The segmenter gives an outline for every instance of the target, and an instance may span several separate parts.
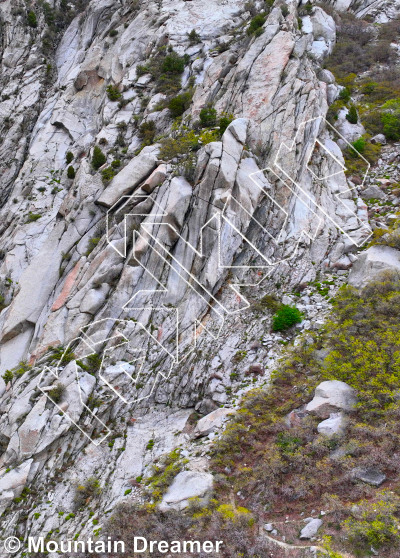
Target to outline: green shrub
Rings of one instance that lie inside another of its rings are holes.
[[[147,146],[153,144],[156,133],[156,125],[154,121],[153,120],[149,120],[143,123],[142,123],[139,129],[139,134],[142,140],[142,147]]]
[[[337,78],[342,78],[351,73],[359,74],[370,68],[374,61],[371,51],[372,43],[374,36],[369,26],[364,21],[357,19],[353,14],[347,13],[345,14],[340,14],[340,25],[336,43],[332,53],[326,62],[326,66],[332,71]]]
[[[109,36],[112,37],[116,37],[118,35],[118,31],[115,29],[113,29],[109,31]]]
[[[310,2],[306,2],[308,3],[305,6],[306,12],[309,14],[311,14],[313,9],[313,7],[311,3]]]
[[[382,107],[381,120],[383,124],[383,131],[386,137],[397,142],[400,138],[400,99],[394,99],[386,102]]]
[[[51,361],[56,363],[60,362],[60,364],[66,364],[71,361],[75,359],[75,355],[71,347],[66,348],[65,350],[63,346],[62,346],[57,347],[52,349],[52,354],[50,358]]]
[[[97,246],[101,239],[100,237],[96,237],[91,239],[90,238],[88,248],[85,253],[85,256],[89,256],[96,246]]]
[[[273,331],[283,331],[288,329],[294,325],[302,321],[302,315],[300,311],[296,307],[287,305],[282,305],[273,317],[272,327]]]
[[[215,108],[214,108],[210,105],[207,106],[200,110],[200,120],[203,127],[211,127],[216,125],[217,116],[217,112]]]
[[[339,97],[339,99],[345,101],[345,102],[349,101],[351,97],[351,93],[348,87],[344,87],[344,88],[340,90]]]
[[[373,57],[376,62],[385,63],[389,62],[391,58],[392,53],[393,53],[390,41],[383,40],[378,42],[373,50]]]
[[[355,153],[353,150],[354,155],[357,156],[357,151],[358,153],[362,153],[365,151],[366,143],[365,139],[361,137],[362,138],[357,139],[356,141],[352,142],[352,145],[355,150]]]
[[[31,11],[29,11],[27,15],[27,21],[29,26],[33,28],[36,28],[37,26],[37,18],[35,12]]]
[[[266,20],[266,16],[261,14],[257,14],[251,21],[247,30],[247,34],[250,35],[254,33],[260,28],[263,26]]]
[[[84,484],[81,484],[76,487],[74,498],[74,503],[77,508],[79,508],[85,504],[88,504],[89,501],[92,500],[102,492],[99,480],[94,477],[90,477]],[[74,513],[69,515],[74,516]]]
[[[56,386],[51,389],[48,393],[49,396],[55,403],[59,403],[61,401],[62,397],[65,392],[65,387],[62,383],[57,383]]]
[[[110,85],[106,88],[107,95],[110,101],[111,100],[113,102],[117,101],[121,98],[121,94],[116,86]]]
[[[182,73],[184,69],[185,65],[185,58],[180,56],[174,51],[173,51],[165,57],[162,62],[161,67],[161,71],[164,73],[177,75]]]
[[[364,138],[359,138],[353,145],[355,149],[349,147],[344,151],[346,167],[346,174],[349,176],[353,175],[364,176],[367,169],[367,163],[363,160],[366,159],[371,165],[375,165],[378,160],[379,159],[382,147],[380,144],[372,144]],[[363,158],[362,159],[356,151],[356,148],[359,153],[362,153]]]
[[[231,115],[223,114],[219,119],[219,123],[218,121],[220,134],[222,136],[223,134],[226,130],[229,125],[233,120],[234,119],[233,115]]]
[[[358,121],[358,117],[356,108],[353,104],[349,109],[348,113],[346,115],[346,119],[352,124],[357,124]]]
[[[66,154],[66,163],[69,164],[73,161],[74,157],[73,153],[70,151],[69,150]]]
[[[75,177],[75,171],[73,166],[69,166],[67,170],[67,177],[70,179],[74,179]]]
[[[168,106],[172,117],[175,118],[180,116],[189,108],[192,97],[192,92],[189,91],[178,95],[170,100]]]
[[[145,65],[138,65],[136,68],[136,76],[139,77],[148,73],[149,73],[149,67]]]
[[[6,385],[7,384],[10,382],[12,382],[14,376],[12,371],[8,370],[6,370],[4,374],[3,373],[2,377],[4,381]]]
[[[287,5],[286,4],[282,4],[284,5],[281,5],[281,10],[283,17],[285,17],[286,18],[289,13],[289,9]]]
[[[201,43],[201,38],[199,34],[197,33],[195,29],[191,29],[193,30],[189,33],[188,34],[188,38],[191,45],[198,44],[200,41]]]
[[[198,149],[199,145],[198,138],[194,132],[195,131],[189,131],[187,132],[183,132],[175,137],[171,137],[165,138],[161,140],[160,158],[166,160],[170,160],[176,157],[187,155],[191,151]]]
[[[111,164],[112,168],[116,169],[120,167],[121,165],[121,161],[118,159],[117,159],[113,161],[112,162]]]
[[[93,374],[99,370],[100,370],[102,363],[102,358],[98,353],[94,353],[86,357],[86,369],[88,372]]]
[[[92,167],[96,170],[98,170],[101,166],[105,164],[107,159],[103,152],[102,151],[99,146],[95,145],[93,152],[92,161]]]
[[[34,214],[34,213],[30,211],[27,218],[27,223],[34,222],[41,218],[42,216],[39,214]]]
[[[107,183],[110,182],[115,175],[116,174],[113,167],[111,166],[109,166],[102,170],[101,172],[103,183]]]

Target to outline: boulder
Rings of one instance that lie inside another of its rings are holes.
[[[233,414],[235,412],[231,409],[225,408],[219,408],[200,419],[197,423],[194,433],[195,437],[206,436],[218,428],[220,428],[227,419],[228,416]]]
[[[328,419],[325,420],[318,424],[317,429],[319,433],[325,436],[330,437],[336,435],[343,435],[345,431],[346,422],[343,413],[331,413]]]
[[[362,198],[367,200],[374,199],[385,199],[385,195],[382,191],[378,186],[372,185],[365,189],[361,194]]]
[[[150,175],[157,165],[158,148],[154,146],[149,146],[142,149],[142,151],[127,164],[113,179],[110,184],[103,192],[98,199],[97,203],[108,208],[112,207],[121,197],[129,193]]]
[[[319,7],[316,7],[313,13],[310,17],[311,22],[313,31],[312,30],[313,34],[316,39],[324,39],[328,46],[330,53],[336,40],[336,27],[334,19],[329,15],[325,11]]]
[[[376,245],[369,248],[361,253],[353,266],[349,276],[349,284],[357,288],[361,288],[370,282],[378,279],[385,272],[395,272],[400,273],[400,252],[392,247]]]
[[[339,111],[338,115],[338,119],[335,124],[335,126],[343,137],[350,143],[355,141],[365,134],[365,129],[359,121],[355,124],[350,123],[347,119],[346,116],[349,112],[347,108],[344,108]],[[342,141],[344,140],[340,140],[339,143],[342,147],[347,148],[349,145]]]
[[[237,141],[244,145],[246,142],[247,136],[247,132],[249,121],[247,118],[238,118],[231,122],[226,130],[229,130]]]
[[[312,518],[305,521],[308,521],[307,525],[302,529],[300,535],[300,539],[305,540],[310,539],[316,536],[318,531],[324,522],[322,520],[317,518],[313,519]]]
[[[380,471],[374,468],[357,468],[352,471],[355,478],[373,486],[378,487],[386,480],[386,475]]]
[[[155,188],[163,183],[166,177],[167,169],[165,164],[159,165],[145,181],[142,185],[142,189],[147,193],[151,193]]]
[[[327,84],[335,84],[335,80],[336,82],[334,75],[330,71],[326,69],[322,69],[319,73],[318,76],[319,80]]]
[[[377,144],[386,145],[386,137],[383,135],[385,134],[378,134],[371,138],[370,142],[373,144]]]
[[[338,410],[351,411],[354,407],[357,401],[356,392],[351,386],[341,381],[335,380],[325,381],[317,386],[313,400],[306,406],[306,412],[313,413],[322,418],[328,418],[330,413]]]
[[[213,478],[210,473],[194,471],[181,471],[176,477],[164,496],[159,506],[160,511],[167,511],[172,509],[180,511],[186,508],[189,504],[189,499],[194,498],[199,498],[206,504],[213,485]]]

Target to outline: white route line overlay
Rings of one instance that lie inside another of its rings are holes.
[[[304,121],[300,126],[293,141],[289,146],[283,142],[278,151],[272,166],[250,174],[249,178],[258,189],[276,205],[285,216],[283,226],[275,239],[236,198],[229,194],[223,208],[211,217],[201,228],[198,249],[183,238],[179,232],[169,223],[161,221],[168,215],[151,195],[139,194],[124,196],[106,212],[106,242],[123,258],[127,258],[127,218],[132,217],[142,217],[150,220],[140,223],[140,228],[145,232],[133,231],[133,241],[142,240],[152,252],[156,253],[162,262],[180,276],[189,288],[193,289],[196,284],[206,295],[196,292],[222,322],[216,335],[195,319],[193,325],[193,345],[182,357],[179,353],[179,336],[180,328],[179,309],[175,309],[176,315],[176,334],[175,349],[172,353],[155,336],[152,331],[139,322],[135,322],[166,354],[172,360],[167,374],[157,372],[150,392],[145,396],[129,401],[104,377],[103,367],[105,355],[103,353],[99,376],[106,386],[126,404],[138,402],[151,396],[160,376],[164,379],[169,379],[174,366],[182,362],[197,346],[197,330],[199,326],[216,340],[219,336],[225,321],[225,315],[235,314],[249,307],[251,303],[239,292],[240,286],[258,286],[274,269],[280,263],[294,258],[304,237],[314,242],[322,224],[321,214],[358,247],[364,244],[372,234],[371,228],[360,220],[357,214],[351,211],[361,225],[358,230],[364,229],[367,236],[358,243],[344,230],[341,225],[296,182],[279,162],[279,158],[284,150],[291,151],[296,148],[298,138],[306,126],[315,123],[315,139],[308,153],[306,166],[315,180],[323,181],[347,170],[340,160],[316,136],[320,133],[321,124],[327,125],[345,144],[356,152],[366,164],[366,171],[362,182],[363,186],[371,165],[323,116]],[[203,258],[203,230],[210,225],[211,221],[215,221],[218,246],[218,267],[226,269],[265,269],[266,273],[255,283],[239,283],[229,286],[244,306],[234,310],[228,309],[166,248],[152,232],[154,226],[171,228],[178,240],[184,243],[196,256]],[[271,173],[285,184],[301,203],[306,204],[301,195],[308,201],[307,209],[318,218],[319,223],[312,235],[307,230],[302,230],[291,254],[275,262],[265,256],[237,227],[226,215],[229,205],[232,201],[278,246],[284,229],[289,219],[289,214],[257,179],[258,174],[263,177],[266,171]],[[87,336],[86,329],[109,319],[105,318],[81,328],[82,336],[76,338],[69,343],[55,369],[45,367],[39,377],[38,386],[42,393],[96,446],[103,442],[109,435],[111,431],[83,401],[77,364],[75,362],[75,373],[80,400],[83,407],[105,434],[97,438],[93,437],[81,427],[77,420],[53,399],[46,388],[40,385],[48,373],[58,381],[60,369],[63,365],[63,357],[74,342],[84,342],[90,351],[82,359],[92,354],[98,354],[95,346],[117,338],[123,339],[117,346],[106,348],[105,353],[109,353],[129,340],[118,328],[111,336],[97,342]],[[223,265],[221,256],[222,252],[221,233],[224,225],[231,227],[243,242],[247,242],[251,248],[263,262],[257,265]],[[134,212],[123,213],[123,233],[124,243],[121,251],[110,238],[110,226],[111,216],[122,213],[127,204],[135,199],[152,200],[154,213]],[[322,178],[317,176],[309,166],[316,145],[332,158],[339,167],[338,171]],[[146,308],[129,305],[142,294],[168,293],[167,289],[139,259],[133,256],[134,260],[147,272],[160,287],[151,291],[144,290],[138,291],[123,305],[123,309],[143,310]],[[144,362],[140,357],[129,363],[142,360],[135,381],[121,364],[120,369],[128,378],[136,383],[141,376]],[[333,195],[342,204],[340,197],[355,189],[349,188]],[[172,310],[162,305],[157,307],[146,307],[147,310]],[[114,322],[127,323],[127,320],[110,319]],[[179,273],[176,264],[182,271],[183,275]],[[155,245],[148,244],[151,239]],[[161,249],[165,252],[167,257],[162,254]],[[283,173],[284,179],[277,172]],[[141,354],[141,349],[134,349]],[[169,261],[173,260],[175,267]],[[218,309],[211,302],[217,305]]]

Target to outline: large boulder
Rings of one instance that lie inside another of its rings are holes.
[[[199,420],[196,426],[194,433],[195,437],[206,436],[215,430],[221,427],[226,420],[228,416],[233,414],[235,412],[231,409],[225,408],[219,408]]]
[[[306,526],[302,529],[300,535],[300,539],[305,540],[311,539],[312,538],[316,536],[318,531],[322,525],[323,523],[321,519],[313,518],[309,518],[309,519],[304,521],[308,521]]]
[[[194,471],[181,471],[175,478],[173,482],[164,496],[159,506],[160,511],[167,511],[173,509],[180,511],[187,507],[191,498],[199,498],[205,505],[208,500],[209,495],[213,485],[213,478],[210,473]]]
[[[372,185],[367,188],[361,193],[362,198],[367,200],[376,199],[385,199],[385,194],[379,187],[375,185]]]
[[[315,391],[315,395],[313,399],[306,407],[306,411],[317,415],[323,418],[328,418],[331,413],[340,410],[347,411],[351,411],[354,407],[357,401],[356,392],[351,386],[341,381],[335,380],[325,381],[318,385]]]
[[[379,470],[374,468],[364,468],[356,468],[352,470],[352,473],[355,478],[373,486],[378,487],[386,481],[386,475]]]
[[[357,261],[353,265],[352,269],[349,276],[349,284],[355,287],[360,288],[364,287],[367,283],[378,279],[385,272],[390,271],[400,273],[400,251],[387,246],[373,246],[360,254]]]
[[[121,197],[128,194],[149,176],[156,167],[157,163],[158,148],[155,146],[149,146],[142,149],[142,151],[127,164],[113,179],[110,184],[98,198],[97,203],[108,208],[112,207]]]

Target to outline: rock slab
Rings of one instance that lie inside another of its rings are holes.
[[[190,498],[199,498],[206,502],[213,485],[213,478],[210,473],[194,471],[181,471],[175,478],[162,500],[159,506],[160,511],[167,511],[172,509],[180,511],[188,507]]]

